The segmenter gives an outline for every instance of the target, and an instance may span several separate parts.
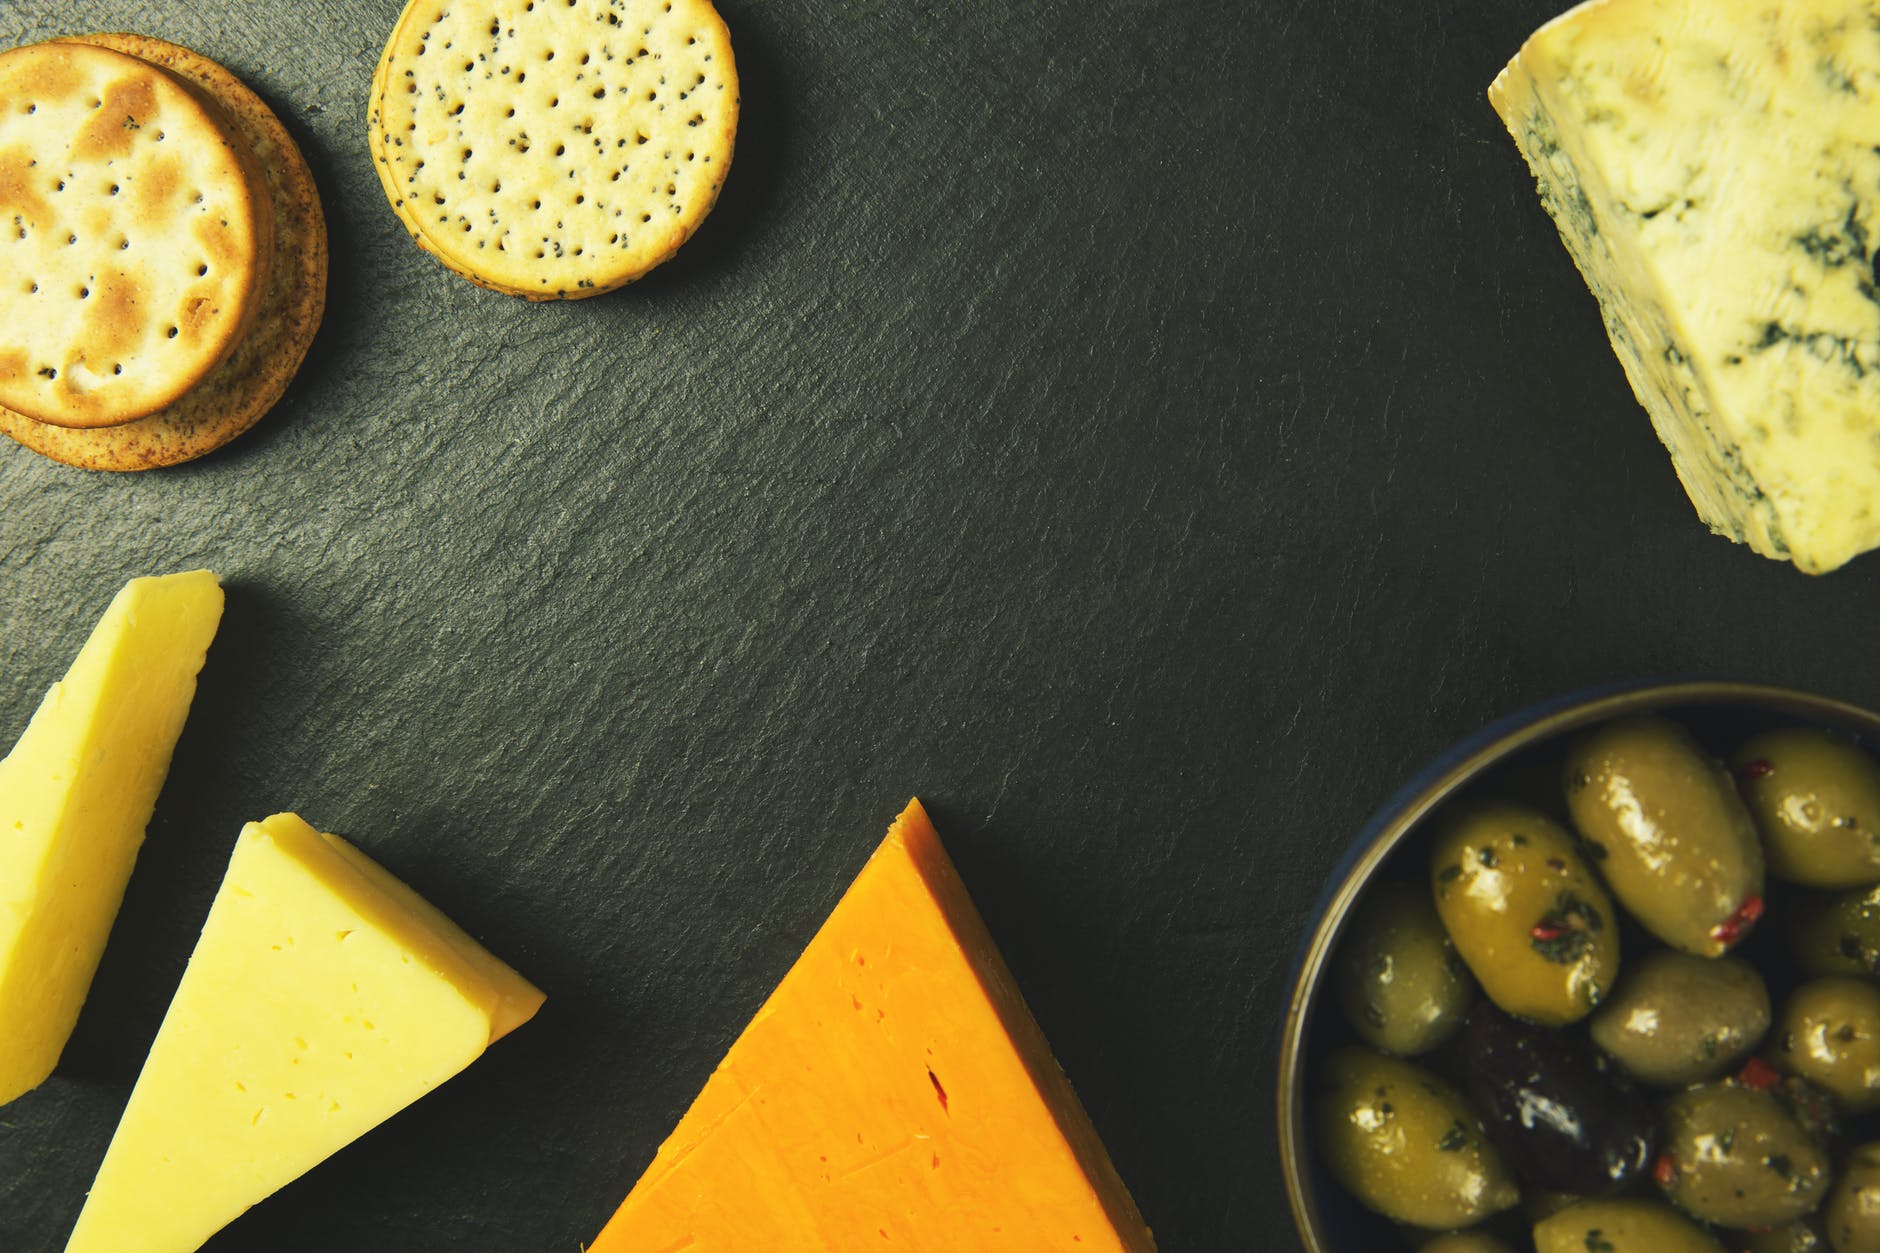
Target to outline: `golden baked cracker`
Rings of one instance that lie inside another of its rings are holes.
[[[434,257],[438,256],[408,212],[406,203],[393,179],[385,156],[380,119],[380,108],[386,71],[386,55],[381,55],[368,89],[367,136],[369,153],[383,189],[401,223],[419,248]],[[440,257],[441,263],[472,282],[506,294],[530,294],[514,292],[488,282]],[[388,50],[397,43],[397,26],[409,21],[414,5],[403,11],[386,46]]]
[[[0,432],[49,457],[87,470],[128,471],[177,464],[207,454],[249,429],[274,406],[298,369],[318,329],[324,306],[328,261],[327,238],[318,191],[303,157],[283,125],[260,99],[224,67],[190,50],[155,38],[126,34],[80,36],[77,42],[111,48],[164,68],[215,103],[266,178],[276,247],[254,322],[229,357],[180,400],[152,416],[124,425],[94,430],[69,430],[38,423],[0,408]]]
[[[75,427],[109,426],[148,415],[182,395],[229,353],[253,316],[270,255],[271,220],[261,179],[215,113],[172,77],[136,58],[101,47],[46,43],[0,53],[0,403],[42,421]]]
[[[444,263],[488,286],[537,299],[578,298],[621,287],[670,257],[710,211],[729,166],[738,115],[738,86],[728,31],[707,0],[412,0],[388,41],[377,91],[376,124],[381,176],[397,212]]]

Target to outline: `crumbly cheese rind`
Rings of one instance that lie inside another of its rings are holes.
[[[1535,32],[1488,93],[1539,182],[1542,201],[1601,307],[1610,340],[1699,514],[1714,530],[1809,572],[1826,572],[1880,543],[1880,301],[1873,251],[1880,238],[1880,14],[1867,0],[1804,0],[1777,9],[1759,0],[1591,0]]]
[[[55,42],[0,52],[0,402],[39,421],[83,428],[113,425],[145,416],[182,395],[227,355],[249,325],[272,247],[265,192],[213,105],[148,63],[104,48]]]
[[[254,320],[228,357],[179,399],[148,417],[110,428],[79,430],[39,423],[0,407],[0,433],[54,460],[83,469],[126,472],[179,464],[215,451],[251,428],[277,404],[308,352],[323,316],[328,268],[328,241],[317,187],[298,147],[267,105],[228,70],[193,50],[150,37],[131,34],[98,34],[75,38],[134,56],[168,71],[218,104],[233,134],[265,178],[275,245]]]
[[[590,0],[534,5],[508,0],[414,0],[393,30],[377,81],[375,137],[380,174],[394,207],[428,250],[453,269],[491,288],[540,299],[578,298],[616,289],[671,257],[711,210],[730,164],[739,106],[737,79],[728,31],[708,0]]]

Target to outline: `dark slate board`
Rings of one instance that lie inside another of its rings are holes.
[[[179,974],[240,823],[286,807],[354,838],[549,991],[543,1015],[456,1080],[230,1227],[211,1251],[573,1250],[592,1236],[911,793],[925,797],[1045,1030],[1166,1250],[1292,1247],[1274,1145],[1274,1048],[1291,959],[1322,877],[1374,805],[1438,749],[1496,715],[1568,689],[1633,676],[1714,675],[1793,684],[1880,706],[1880,559],[1814,581],[1706,534],[1685,499],[1483,89],[1551,0],[836,5],[725,0],[745,87],[739,152],[719,209],[677,261],[632,290],[588,303],[535,307],[471,288],[416,251],[383,203],[363,142],[364,93],[394,1],[8,0],[0,46],[82,29],[136,29],[195,46],[239,72],[285,116],[321,181],[335,249],[328,318],[309,363],[277,412],[241,443],[192,467],[125,478],[87,475],[0,447],[0,740],[15,735],[122,579],[207,563],[226,577],[229,610],[90,1004],[56,1078],[0,1112],[0,1249],[58,1249]]]

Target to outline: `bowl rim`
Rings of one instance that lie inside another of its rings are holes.
[[[1616,717],[1679,706],[1739,705],[1799,718],[1880,740],[1880,715],[1863,707],[1800,689],[1740,681],[1700,679],[1620,683],[1569,693],[1508,714],[1454,743],[1391,796],[1359,830],[1329,879],[1295,959],[1278,1052],[1278,1137],[1285,1187],[1295,1226],[1308,1253],[1339,1253],[1326,1240],[1313,1185],[1303,1080],[1310,1061],[1306,1054],[1315,1004],[1329,961],[1352,910],[1378,868],[1435,809],[1496,764],[1546,740]]]

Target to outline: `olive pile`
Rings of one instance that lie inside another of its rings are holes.
[[[1815,728],[1786,727],[1753,735],[1725,767],[1676,722],[1651,714],[1607,722],[1571,742],[1551,786],[1526,802],[1472,797],[1450,805],[1431,822],[1425,878],[1377,885],[1355,911],[1332,967],[1332,995],[1358,1040],[1319,1059],[1313,1117],[1315,1144],[1336,1180],[1428,1253],[1809,1253],[1880,1253],[1880,1116],[1880,1041],[1880,764],[1852,742]],[[1745,945],[1765,911],[1767,873],[1771,920]]]

